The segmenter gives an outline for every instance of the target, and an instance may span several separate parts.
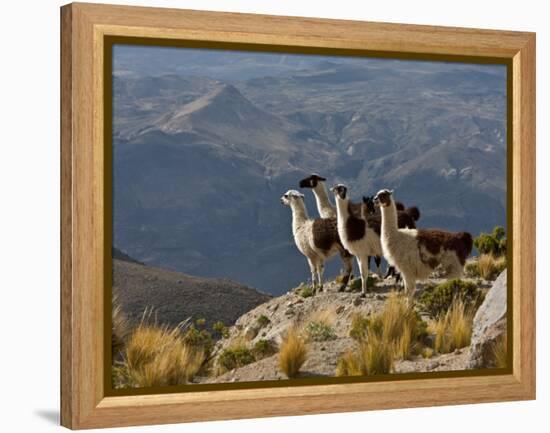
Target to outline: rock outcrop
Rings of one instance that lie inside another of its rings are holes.
[[[506,270],[500,274],[487,294],[482,304],[479,308],[474,318],[472,336],[469,352],[469,368],[480,368],[495,367],[492,353],[493,349],[498,341],[505,336],[507,327],[507,274]]]

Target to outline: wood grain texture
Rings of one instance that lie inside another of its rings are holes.
[[[85,4],[73,4],[62,7],[61,70],[61,313],[61,423],[69,428],[83,428],[304,414],[528,399],[535,398],[535,35],[530,33],[299,18]],[[275,388],[232,390],[106,398],[103,387],[103,248],[104,232],[103,75],[103,42],[105,36],[131,36],[256,44],[273,44],[297,47],[354,49],[434,55],[480,56],[513,60],[513,185],[513,342],[513,374],[506,375]]]

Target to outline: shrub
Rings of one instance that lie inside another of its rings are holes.
[[[201,327],[205,326],[206,322],[206,319],[204,318],[197,318],[195,321],[195,323],[197,327]]]
[[[313,286],[304,284],[303,283],[298,287],[297,291],[300,296],[304,298],[306,298],[310,297],[314,295],[314,291]]]
[[[306,332],[309,340],[319,342],[325,341],[332,340],[337,338],[332,327],[324,323],[320,322],[309,322],[306,326]]]
[[[452,279],[435,286],[428,286],[421,295],[419,301],[423,307],[432,317],[436,317],[445,312],[448,311],[455,298],[459,297],[469,306],[476,308],[480,305],[483,300],[483,296],[477,285],[471,282],[458,279]]]
[[[434,354],[434,350],[432,348],[426,347],[422,350],[421,354],[423,358],[428,359],[432,358]]]
[[[192,324],[187,330],[184,335],[183,339],[184,343],[190,346],[202,349],[204,353],[208,356],[210,353],[214,343],[211,334],[205,329],[199,330]]]
[[[276,352],[276,348],[274,344],[270,341],[265,339],[259,339],[254,345],[252,352],[256,360],[259,360],[272,355]]]
[[[213,324],[213,325],[212,329],[222,338],[228,338],[230,334],[229,329],[222,321],[218,321]]]
[[[335,319],[335,314],[333,310],[329,309],[325,309],[314,312],[309,318],[305,327],[305,332],[309,340],[318,342],[332,340],[336,338],[333,328],[333,326]]]
[[[271,322],[269,318],[266,316],[262,314],[257,318],[257,322],[260,328],[262,328],[266,326]]]
[[[477,261],[478,271],[480,277],[486,280],[492,280],[496,279],[501,272],[507,267],[507,263],[506,256],[496,257],[490,254],[484,254],[479,257]]]
[[[294,325],[287,330],[280,347],[279,356],[279,369],[289,378],[293,378],[297,376],[302,366],[306,361],[308,353],[308,347],[306,342],[298,330]]]
[[[189,382],[202,366],[205,358],[203,350],[184,343],[180,327],[171,329],[146,324],[142,322],[134,331],[129,338],[123,353],[123,362],[116,366],[113,373],[116,377],[114,387],[143,387],[177,385]]]
[[[225,349],[218,357],[217,361],[218,371],[218,375],[223,373],[249,364],[255,361],[255,359],[251,351],[244,345],[238,344],[238,345]]]
[[[349,290],[354,291],[360,291],[362,287],[362,282],[361,278],[354,278],[349,284]],[[367,278],[367,288],[371,288],[375,286],[375,281],[373,277],[369,276]]]
[[[503,227],[495,226],[491,234],[483,233],[474,239],[474,245],[480,254],[490,254],[496,256],[504,255],[506,252],[506,242],[505,231]]]
[[[429,329],[435,336],[434,348],[436,352],[443,353],[448,353],[466,346],[470,344],[474,311],[473,307],[468,307],[466,303],[460,298],[455,298],[448,311],[430,323]]]

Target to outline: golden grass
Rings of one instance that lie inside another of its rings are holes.
[[[364,364],[360,356],[361,351],[355,352],[351,350],[348,350],[341,356],[338,362],[336,369],[336,376],[342,377],[343,376],[359,376],[363,375],[364,368],[363,367]]]
[[[387,345],[392,347],[395,358],[408,358],[411,354],[420,331],[421,320],[410,303],[408,298],[404,296],[392,293],[389,297],[383,310],[380,314],[374,317],[371,326],[374,331],[379,333],[383,341]]]
[[[279,353],[279,369],[289,378],[293,378],[297,376],[302,366],[305,362],[307,358],[309,349],[306,341],[301,334],[300,330],[295,326],[291,326],[287,331],[280,346]]]
[[[493,280],[506,268],[507,264],[506,260],[506,256],[502,256],[496,257],[491,254],[482,254],[477,261],[478,272],[480,277],[486,280]]]
[[[394,359],[408,359],[413,352],[417,352],[421,346],[419,339],[424,335],[426,326],[415,310],[408,298],[393,292],[387,300],[383,310],[371,318],[357,313],[351,317],[350,336],[358,342],[358,347],[356,351],[349,351],[343,354],[337,366],[336,374],[340,376],[353,375],[361,375],[384,374],[391,372]]]
[[[504,335],[495,342],[491,349],[492,365],[497,368],[506,368],[508,363],[507,350],[507,337],[505,332]]]
[[[123,352],[124,361],[117,367],[117,371],[120,376],[119,381],[127,386],[136,387],[143,387],[177,385],[189,382],[202,366],[205,358],[203,350],[184,343],[180,326],[171,329],[147,324],[142,322],[129,337]]]
[[[381,337],[373,333],[369,335],[368,340],[360,343],[357,351],[348,351],[343,354],[338,363],[336,370],[336,376],[360,376],[382,374],[390,373],[393,367],[393,351],[392,346],[383,341]]]
[[[436,352],[443,353],[448,353],[469,345],[471,337],[473,318],[475,313],[473,309],[467,307],[461,298],[455,298],[450,308],[445,314],[441,314],[438,318],[429,323],[428,330],[435,335],[435,339],[434,348]]]
[[[319,323],[328,326],[332,326],[336,320],[336,314],[333,309],[327,308],[328,309],[319,310],[314,312],[309,316],[308,321],[310,322]]]
[[[115,356],[122,350],[131,331],[130,323],[117,301],[117,297],[113,298],[112,321],[112,351]]]
[[[354,312],[351,317],[351,321],[349,335],[351,337],[357,341],[361,341],[366,339],[369,325],[370,325],[370,321],[368,317],[358,312]]]

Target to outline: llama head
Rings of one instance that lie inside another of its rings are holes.
[[[334,194],[337,200],[346,200],[347,196],[347,188],[346,186],[342,184],[338,184],[331,188],[331,190]]]
[[[323,182],[327,180],[324,178],[315,173],[311,175],[301,180],[300,179],[299,186],[301,188],[316,188],[319,182]]]
[[[386,189],[382,189],[384,190],[381,190],[376,194],[374,198],[374,202],[376,205],[381,207],[385,207],[389,206],[392,202],[392,198],[393,190]]]
[[[375,213],[375,209],[374,196],[363,196],[363,202],[368,214],[373,214]]]
[[[281,203],[287,206],[291,206],[293,202],[300,200],[300,201],[304,199],[304,195],[299,192],[295,190],[288,190],[281,198]]]

